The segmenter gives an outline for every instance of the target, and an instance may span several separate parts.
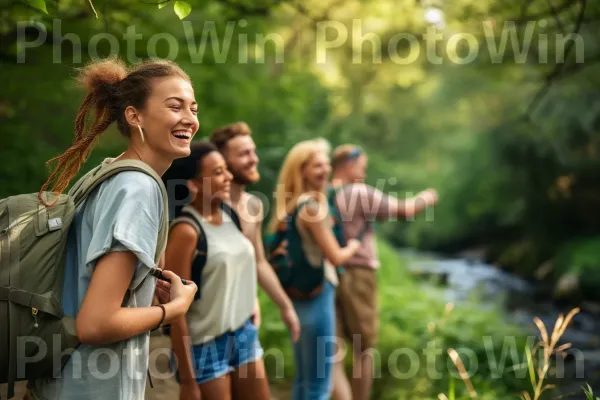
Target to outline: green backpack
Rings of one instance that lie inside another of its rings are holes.
[[[74,318],[65,316],[61,302],[62,296],[68,232],[78,207],[99,184],[118,173],[125,171],[140,171],[153,177],[162,190],[164,208],[155,257],[157,264],[166,246],[168,227],[167,194],[160,176],[145,163],[135,160],[124,160],[114,161],[108,159],[78,180],[67,194],[61,194],[52,206],[46,207],[39,200],[36,193],[16,195],[0,200],[0,355],[0,383],[8,383],[8,399],[14,396],[15,381],[57,377],[68,359],[70,351],[78,345]],[[129,288],[126,298],[142,284],[137,282]],[[54,198],[52,193],[44,192],[43,196],[48,203]]]
[[[300,211],[309,201],[304,201],[298,205],[295,211],[284,220],[278,227],[277,231],[265,237],[264,246],[271,265],[274,269],[279,281],[290,297],[298,299],[310,299],[320,293],[325,280],[323,259],[321,263],[321,268],[316,268],[311,265],[302,247],[302,240],[296,225],[296,221]],[[282,255],[272,256],[272,254],[280,245],[284,240],[287,241],[286,254]]]
[[[320,293],[325,279],[324,268],[315,268],[310,264],[302,247],[302,241],[296,226],[296,220],[300,210],[308,203],[306,201],[299,204],[295,211],[282,222],[274,233],[265,236],[264,241],[265,252],[282,286],[292,298],[311,298]],[[328,189],[327,200],[330,215],[333,220],[333,232],[340,246],[344,247],[348,244],[344,234],[342,216],[336,204],[336,195],[342,187]],[[355,239],[362,240],[371,225],[371,221],[366,222]],[[287,241],[286,254],[271,255],[280,246],[283,241]],[[335,268],[340,279],[343,274],[344,266],[339,266]],[[325,264],[322,260],[321,267]]]

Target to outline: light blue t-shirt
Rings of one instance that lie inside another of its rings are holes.
[[[146,307],[151,305],[157,279],[147,274],[150,268],[155,266],[154,259],[163,208],[160,188],[153,178],[141,172],[126,171],[106,180],[78,209],[69,233],[63,299],[64,311],[67,316],[76,316],[84,298],[96,263],[100,257],[111,251],[132,251],[138,257],[139,263],[130,286],[132,288],[142,282],[126,303],[126,307]],[[128,340],[108,345],[81,345],[72,353],[59,378],[33,381],[29,385],[33,399],[86,400],[135,400],[144,398],[149,356],[149,334],[143,334]]]

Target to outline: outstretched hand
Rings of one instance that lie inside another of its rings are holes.
[[[430,188],[423,191],[418,194],[418,197],[424,200],[425,201],[427,206],[431,206],[436,204],[438,201],[438,194],[436,190],[432,188]]]

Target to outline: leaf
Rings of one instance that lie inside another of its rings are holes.
[[[44,0],[28,0],[29,5],[30,5],[35,8],[42,11],[46,14],[48,14],[47,7],[46,9],[46,4]]]
[[[538,328],[541,334],[542,339],[545,344],[549,344],[549,340],[547,331],[545,326],[541,320],[537,317],[535,317],[534,320],[534,322]]]
[[[191,12],[192,8],[190,4],[184,1],[175,1],[174,6],[174,10],[177,15],[181,20],[187,17]]]
[[[564,344],[555,349],[555,352],[558,353],[565,350],[570,348],[572,347],[572,343],[567,343],[565,344]]]
[[[583,389],[585,393],[587,399],[590,400],[594,400],[593,393],[592,389],[589,384],[586,384],[587,388],[585,387],[583,387]],[[597,397],[596,399],[598,399]]]
[[[527,345],[525,348],[529,370],[529,374],[532,386],[532,388],[536,389],[536,381],[534,368],[532,356],[531,351]]]
[[[522,391],[521,394],[523,400],[531,400],[531,397],[529,393],[525,391]]]
[[[450,376],[449,383],[449,400],[455,400],[455,387],[454,380],[453,376]]]
[[[165,0],[159,3],[158,4],[158,9],[161,9],[168,5],[171,1],[172,0]]]

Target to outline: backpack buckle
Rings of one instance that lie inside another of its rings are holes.
[[[50,232],[57,231],[55,230],[60,230],[62,226],[62,219],[60,218],[53,218],[48,220],[48,228]]]

